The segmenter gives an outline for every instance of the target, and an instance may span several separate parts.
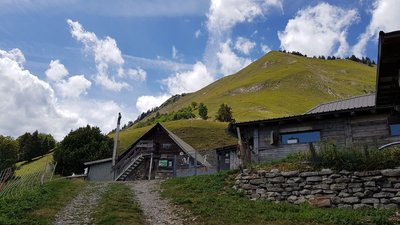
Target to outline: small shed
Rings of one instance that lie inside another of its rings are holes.
[[[87,175],[87,179],[93,181],[109,181],[113,180],[113,172],[111,167],[112,163],[112,158],[108,158],[104,159],[83,163],[88,168]]]
[[[235,169],[239,168],[239,164],[238,145],[230,145],[228,146],[221,147],[215,149],[218,157],[217,163],[218,165],[217,169],[218,171],[225,170]]]

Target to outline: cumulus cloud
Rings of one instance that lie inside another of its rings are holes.
[[[244,54],[248,55],[252,49],[256,46],[256,43],[249,40],[249,39],[242,37],[238,37],[235,43],[235,49],[239,51]]]
[[[281,44],[281,48],[288,51],[298,51],[304,54],[313,56],[324,55],[332,55],[343,56],[348,53],[349,47],[346,39],[349,26],[359,20],[358,12],[354,9],[345,9],[325,3],[321,3],[313,7],[308,7],[298,11],[295,17],[288,22],[284,31],[279,31],[278,34]]]
[[[193,66],[192,70],[177,73],[174,75],[167,78],[163,80],[164,85],[167,86],[168,90],[171,95],[183,93],[187,93],[196,91],[214,81],[214,79],[207,69],[205,65],[201,62],[197,62]]]
[[[118,112],[123,112],[129,119],[134,117],[126,108],[111,101],[107,101],[84,99],[57,98],[54,90],[50,84],[40,79],[29,71],[24,69],[20,63],[24,62],[22,52],[16,49],[9,51],[0,50],[0,93],[2,93],[0,99],[0,133],[6,135],[17,137],[25,132],[32,132],[36,130],[53,134],[59,141],[71,130],[87,124],[98,126],[105,132],[111,130],[115,125],[115,120],[111,120],[116,116]],[[74,76],[65,81],[69,85],[74,86],[78,79],[77,85],[84,83],[88,84],[82,76]]]
[[[199,38],[201,35],[202,34],[200,29],[196,30],[194,34],[195,38]]]
[[[136,80],[141,82],[145,81],[147,76],[147,72],[139,67],[135,69],[129,69],[127,75],[128,73],[128,76]]]
[[[59,60],[51,60],[51,61],[48,68],[45,72],[47,78],[52,81],[59,81],[70,73],[68,71],[63,64],[61,64]]]
[[[379,31],[389,32],[391,31],[400,30],[400,5],[398,0],[378,0],[374,2],[372,11],[371,12],[372,16],[369,24],[364,33],[360,35],[358,43],[353,47],[353,54],[359,57],[363,56],[365,52],[365,48],[369,40],[373,39],[377,40]]]
[[[261,48],[262,52],[266,54],[267,53],[271,51],[271,48],[267,45],[265,44],[261,44]]]
[[[228,41],[222,44],[220,50],[217,54],[218,60],[221,66],[220,68],[221,72],[225,75],[229,75],[234,73],[238,71],[251,63],[250,59],[237,56],[232,50],[230,46],[231,45],[231,41],[229,39]]]
[[[141,96],[137,99],[136,106],[139,112],[145,112],[149,110],[159,106],[164,102],[171,96],[169,95],[161,95],[159,96]]]
[[[68,19],[67,22],[70,27],[72,36],[83,44],[85,51],[89,53],[94,55],[95,65],[96,63],[97,74],[95,78],[96,83],[108,90],[119,91],[125,88],[127,88],[130,86],[124,81],[118,81],[116,77],[123,77],[125,74],[123,67],[125,62],[115,40],[108,36],[102,39],[98,38],[95,33],[87,31],[82,26],[79,22]]]
[[[70,77],[66,80],[60,80],[62,81],[56,83],[55,85],[58,91],[62,97],[73,98],[77,98],[83,94],[86,94],[91,85],[91,82],[84,77],[84,75],[77,75],[75,76]]]
[[[173,59],[177,59],[177,54],[178,52],[175,46],[172,46],[172,57]]]

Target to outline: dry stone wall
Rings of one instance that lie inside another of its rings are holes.
[[[335,172],[329,169],[322,169],[321,171],[309,172],[290,171],[286,172],[275,169],[270,171],[260,170],[250,173],[245,170],[243,174],[238,174],[234,187],[238,191],[242,192],[248,197],[252,199],[263,199],[278,202],[286,202],[294,204],[299,204],[307,202],[318,207],[359,208],[398,208],[400,205],[400,168],[391,169],[357,172],[351,172],[345,171]]]

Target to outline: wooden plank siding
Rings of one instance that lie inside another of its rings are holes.
[[[307,121],[300,121],[277,125],[276,124],[268,126],[262,124],[244,127],[242,130],[242,134],[247,145],[247,150],[252,152],[252,162],[258,162],[276,160],[284,157],[292,152],[305,151],[309,150],[309,144],[282,144],[280,139],[279,143],[271,144],[271,132],[276,132],[279,136],[285,133],[315,131],[320,131],[321,142],[315,143],[317,149],[321,143],[328,142],[333,143],[340,147],[369,147],[367,148],[377,147],[395,141],[400,141],[400,136],[391,136],[388,122],[389,112],[384,113],[372,113],[365,115],[358,115],[346,114],[339,117],[322,117],[318,119]]]

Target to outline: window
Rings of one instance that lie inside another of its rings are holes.
[[[391,124],[389,125],[390,129],[390,133],[392,136],[396,136],[400,135],[400,123],[396,124]]]
[[[162,148],[166,150],[168,150],[172,148],[172,144],[168,143],[164,143],[163,145],[162,143]]]
[[[281,143],[284,144],[300,144],[314,142],[320,141],[320,131],[311,131],[307,132],[301,132],[295,133],[281,134]]]

